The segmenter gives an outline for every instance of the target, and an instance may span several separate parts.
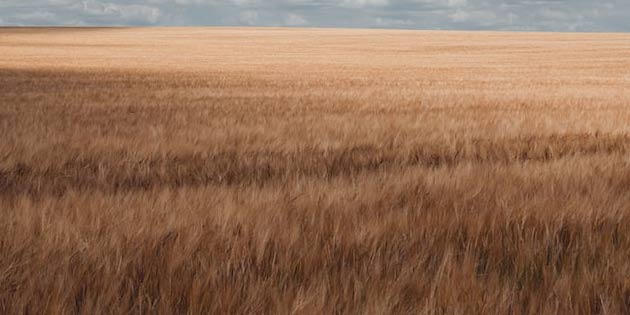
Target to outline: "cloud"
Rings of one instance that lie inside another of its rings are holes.
[[[355,8],[374,6],[380,7],[385,6],[389,4],[389,0],[345,0],[341,1],[341,6],[345,6]]]
[[[448,5],[452,7],[458,7],[463,6],[467,4],[467,0],[448,0]]]
[[[258,22],[259,18],[258,12],[254,11],[244,11],[240,13],[239,20],[242,24],[247,25],[254,25]]]
[[[37,23],[52,23],[55,21],[56,15],[52,12],[47,11],[43,10],[35,10],[35,11],[23,13],[17,15],[17,18],[21,20],[34,22]]]
[[[143,5],[135,5],[137,4],[126,5],[111,3],[104,3],[94,0],[82,1],[83,7],[83,12],[88,15],[103,17],[104,16],[108,17],[113,20],[118,20],[122,22],[139,22],[156,23],[161,15],[160,8]]]
[[[287,26],[299,26],[307,24],[308,22],[305,18],[297,14],[292,14],[291,12],[285,19],[284,24]]]
[[[507,30],[580,31],[630,31],[630,0],[597,1],[593,0],[0,0],[0,25],[237,25],[280,26],[373,27],[426,29],[484,29]]]
[[[410,26],[414,25],[414,21],[407,19],[406,20],[400,19],[396,19],[388,18],[378,17],[374,19],[376,26],[385,27],[399,27]]]
[[[497,23],[498,18],[495,12],[490,10],[478,10],[466,11],[462,9],[458,9],[449,16],[452,22],[459,23],[471,23],[475,25],[485,25],[483,26],[493,25],[493,23]]]
[[[19,1],[5,0],[0,6],[0,17],[5,25],[129,25],[146,25],[159,23],[162,12],[160,7],[113,0],[111,3],[97,0],[23,0]]]

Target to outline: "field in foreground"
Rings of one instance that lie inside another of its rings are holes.
[[[347,314],[618,314],[630,311],[630,34],[589,34],[479,33],[354,30],[221,29],[0,29],[0,314],[82,313]]]

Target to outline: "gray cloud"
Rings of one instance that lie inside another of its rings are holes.
[[[597,1],[591,0],[373,0],[144,0],[0,0],[0,25],[236,25],[281,26],[347,27],[430,29],[453,29],[559,31],[630,31],[630,0]]]

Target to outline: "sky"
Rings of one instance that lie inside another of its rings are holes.
[[[0,25],[7,26],[34,25],[39,26],[240,26],[336,27],[465,30],[563,31],[594,32],[630,32],[630,0],[410,0],[183,0],[0,0]]]

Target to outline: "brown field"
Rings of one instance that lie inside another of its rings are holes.
[[[297,29],[162,28],[138,29],[0,29],[0,314],[605,314],[630,313],[630,34],[576,34]]]

